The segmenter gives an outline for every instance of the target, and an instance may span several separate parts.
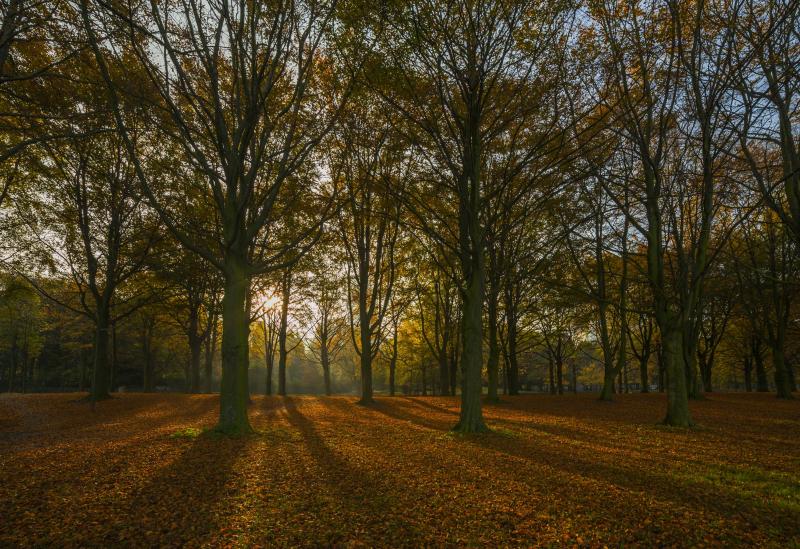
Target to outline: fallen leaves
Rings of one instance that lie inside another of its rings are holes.
[[[0,518],[0,545],[105,545],[272,546],[569,545],[595,547],[624,545],[753,545],[783,547],[800,542],[800,402],[781,402],[767,395],[719,394],[692,405],[702,430],[663,429],[656,425],[664,406],[662,395],[620,395],[615,404],[599,403],[587,395],[555,397],[544,395],[516,397],[484,409],[493,433],[477,436],[452,436],[447,433],[457,418],[456,398],[380,398],[374,407],[360,407],[347,397],[254,397],[250,412],[256,435],[230,439],[204,431],[213,425],[218,401],[213,395],[124,395],[99,404],[95,413],[71,395],[21,395],[0,397]]]

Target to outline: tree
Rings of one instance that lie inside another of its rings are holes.
[[[336,267],[329,258],[321,257],[316,260],[316,266],[305,292],[307,299],[304,311],[305,321],[309,324],[312,336],[311,343],[308,347],[311,354],[320,365],[323,371],[323,379],[325,394],[329,396],[332,392],[331,366],[347,343],[348,317],[344,303],[344,294],[341,281],[334,275]]]
[[[416,276],[415,289],[421,336],[438,363],[439,369],[439,387],[441,396],[450,393],[450,351],[456,326],[455,322],[456,290],[453,274],[444,271],[448,262],[442,261],[433,258],[427,262],[420,262]]]
[[[43,345],[43,339],[41,333],[43,320],[38,297],[34,289],[21,278],[4,277],[0,295],[0,353],[8,367],[2,370],[7,392],[17,391],[27,392],[33,380],[33,365]]]
[[[401,188],[404,176],[402,151],[391,131],[377,129],[370,121],[380,119],[376,107],[369,97],[359,96],[361,108],[348,114],[335,137],[338,156],[333,162],[343,181],[344,203],[339,216],[339,229],[347,263],[347,300],[353,346],[360,358],[361,378],[361,404],[371,404],[373,400],[373,383],[372,362],[377,355],[385,335],[385,320],[389,307],[396,275],[395,248],[400,231],[400,208],[390,195],[382,191],[388,187]]]
[[[114,133],[106,133],[44,145],[35,176],[39,186],[19,198],[17,216],[21,223],[17,240],[30,262],[48,267],[52,274],[66,268],[69,282],[78,297],[78,303],[74,304],[52,292],[35,276],[27,277],[43,295],[90,319],[95,325],[93,378],[90,396],[92,402],[109,397],[110,386],[109,338],[112,325],[133,312],[149,300],[151,291],[146,287],[133,284],[135,277],[144,271],[158,236],[158,222],[146,209],[134,186],[133,169],[123,145]]]
[[[312,160],[317,147],[337,119],[347,87],[330,68],[336,54],[336,3],[323,0],[295,0],[284,5],[234,0],[211,3],[187,0],[166,4],[126,5],[80,0],[83,26],[107,86],[108,98],[118,130],[136,167],[136,175],[149,203],[179,242],[217,268],[225,279],[222,306],[222,370],[219,430],[231,434],[251,431],[247,416],[249,319],[247,300],[252,276],[285,269],[306,252],[316,240],[335,200],[320,196]],[[124,119],[120,90],[126,90],[114,72],[134,63],[157,93],[148,108],[164,123],[151,128],[182,157],[175,170],[183,176],[180,185],[164,189],[148,166],[157,159],[138,154],[133,145],[133,129]],[[180,217],[174,212],[184,205],[186,198],[214,212],[215,223],[197,232],[197,219]],[[110,30],[99,35],[98,28]]]
[[[207,262],[197,255],[173,246],[160,255],[166,256],[162,264],[157,266],[159,273],[165,278],[169,286],[166,291],[173,294],[170,298],[172,304],[170,310],[174,319],[186,336],[190,352],[189,381],[189,392],[198,393],[201,388],[201,357],[204,343],[211,334],[213,326],[213,314],[209,306],[213,301],[212,297],[219,285],[218,276]]]
[[[383,99],[397,111],[409,125],[409,137],[435,171],[446,171],[449,177],[440,179],[433,188],[404,194],[404,202],[422,227],[443,245],[448,246],[459,262],[459,290],[462,304],[461,327],[462,388],[460,417],[455,429],[464,432],[486,431],[481,409],[483,317],[486,247],[486,199],[497,190],[488,188],[484,172],[489,152],[506,131],[540,107],[526,103],[528,78],[542,68],[542,57],[554,42],[563,21],[564,6],[555,1],[542,10],[540,5],[527,2],[453,0],[442,4],[428,0],[403,3],[387,16],[388,29],[380,48],[381,60],[387,68],[374,79]],[[445,193],[453,199],[455,210],[434,210],[430,205],[443,205],[428,198]],[[439,233],[448,214],[456,221],[457,234]],[[532,155],[526,150],[515,159],[515,170],[531,161]],[[377,80],[391,77],[391,84]]]
[[[743,228],[731,244],[736,276],[743,299],[741,304],[750,318],[753,341],[753,356],[756,361],[759,378],[759,390],[765,386],[765,373],[761,378],[763,369],[760,351],[757,347],[762,337],[770,348],[777,396],[784,399],[792,399],[790,375],[785,361],[787,333],[791,316],[792,286],[791,281],[796,280],[798,267],[797,246],[795,240],[790,237],[789,228],[780,222],[777,215],[771,210],[766,211],[762,208],[759,212],[758,222]]]

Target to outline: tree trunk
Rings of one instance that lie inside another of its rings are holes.
[[[614,368],[606,364],[603,371],[604,376],[603,379],[603,384],[599,399],[605,401],[612,401],[613,397],[615,378],[615,372]]]
[[[272,393],[272,367],[274,358],[273,355],[273,351],[271,343],[271,332],[268,327],[266,318],[262,316],[262,325],[264,349],[263,350],[264,354],[265,376],[265,395],[270,396]]]
[[[557,394],[562,395],[563,393],[563,360],[560,356],[556,358],[556,372],[557,390]],[[613,378],[612,380],[612,387],[613,385]]]
[[[236,255],[231,254],[226,259],[226,267],[222,305],[223,314],[222,345],[222,368],[220,398],[220,415],[217,430],[227,434],[244,434],[252,431],[247,414],[247,406],[249,399],[248,377],[249,359],[248,337],[249,333],[249,318],[247,312],[247,296],[250,280],[243,253]]]
[[[395,323],[392,350],[392,354],[389,365],[389,384],[390,396],[395,396],[396,372],[396,366],[398,355],[398,348],[397,325]],[[445,357],[445,374],[447,372],[446,355]],[[442,379],[443,383],[448,383],[449,379]],[[445,393],[446,389],[444,389]]]
[[[421,369],[422,389],[422,393],[421,391],[422,396],[427,396],[427,370],[425,361],[423,360],[421,364]]]
[[[265,392],[268,396],[273,394],[273,389],[274,367],[274,358],[267,361],[266,370],[266,385]]]
[[[712,381],[712,360],[704,354],[702,356],[698,356],[698,361],[702,378],[703,388],[704,392],[709,393],[713,392]]]
[[[86,380],[86,365],[87,367],[86,352],[82,345],[81,347],[80,352],[80,369],[79,388],[79,392],[83,392],[85,388]]]
[[[286,273],[283,278],[282,285],[282,299],[281,312],[278,342],[279,346],[278,379],[278,395],[282,396],[286,396],[287,392],[286,385],[286,378],[287,356],[288,310],[290,301],[291,287],[291,273]]]
[[[552,357],[548,357],[549,381],[549,392],[553,395],[557,394],[554,377],[554,362]]]
[[[452,396],[456,396],[456,394],[458,383],[459,359],[458,348],[458,340],[452,342],[452,345],[450,355],[450,393]]]
[[[109,398],[109,369],[108,365],[109,351],[109,331],[110,325],[108,313],[103,306],[99,306],[96,321],[95,344],[95,357],[92,384],[90,391],[90,400],[93,402]]]
[[[361,314],[360,329],[360,342],[361,346],[360,361],[361,391],[361,397],[359,403],[367,405],[374,403],[373,394],[372,363],[371,345],[372,345],[370,329],[370,321],[366,314]]]
[[[767,375],[762,354],[761,353],[761,346],[757,339],[754,338],[752,345],[753,351],[753,358],[756,368],[757,392],[769,392],[769,388]]]
[[[111,393],[115,391],[116,378],[118,365],[117,329],[116,326],[116,322],[113,322],[111,326],[112,331],[111,336],[111,357],[110,372],[109,389]]]
[[[508,394],[514,396],[519,394],[519,367],[517,353],[517,333],[516,320],[509,320],[508,325],[508,348],[509,352],[508,357]]]
[[[697,340],[699,336],[696,329],[691,328],[686,330],[684,336],[688,341],[684,340],[683,347],[684,358],[687,380],[688,397],[692,399],[703,399],[703,394],[701,378],[699,371],[697,356]]]
[[[202,346],[202,336],[198,333],[199,327],[199,311],[195,309],[190,312],[188,332],[188,340],[190,351],[190,393],[198,393],[200,388],[200,369]]]
[[[320,342],[320,360],[323,371],[324,389],[326,396],[331,396],[330,361],[328,351],[328,344],[327,329],[323,330]]]
[[[470,275],[465,282],[466,286],[463,291],[462,300],[463,307],[461,340],[462,346],[461,360],[462,366],[462,380],[461,407],[459,421],[453,430],[466,433],[482,432],[487,430],[482,414],[481,402],[482,388],[482,316],[483,294],[483,269],[482,258],[474,258]]]
[[[629,393],[629,389],[628,370],[626,362],[626,356],[623,349],[620,355],[618,363],[618,368],[621,373],[623,383],[624,393]]]
[[[661,326],[663,357],[665,368],[668,404],[666,417],[663,422],[667,425],[682,427],[689,427],[693,425],[688,406],[688,393],[685,360],[683,355],[682,334],[679,327],[665,326]]]
[[[326,355],[322,361],[323,374],[324,382],[324,390],[326,396],[331,396],[332,392],[331,385],[331,379],[330,364],[326,354]]]
[[[217,326],[217,317],[214,313],[209,321],[212,325],[209,329],[209,334],[205,342],[205,376],[204,374],[205,393],[212,393],[213,377],[213,360],[216,349],[217,333],[216,324]]]
[[[746,356],[744,359],[744,376],[745,388],[746,392],[752,392],[752,360],[750,356]]]
[[[641,393],[649,393],[649,374],[648,370],[649,354],[643,351],[640,360],[639,369],[640,367],[640,383],[641,387],[640,389]]]
[[[438,359],[439,369],[439,376],[440,394],[443,396],[447,396],[450,391],[450,367],[446,347],[439,355]]]
[[[774,345],[771,345],[771,351],[777,397],[783,399],[792,399],[791,390],[788,373],[786,367],[782,342],[778,342]]]
[[[486,398],[487,402],[498,402],[498,376],[500,352],[499,348],[497,331],[498,327],[497,316],[497,295],[493,288],[489,295],[488,304],[488,357],[487,361],[488,393]]]

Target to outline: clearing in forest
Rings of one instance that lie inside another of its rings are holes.
[[[360,407],[349,397],[254,397],[249,412],[257,434],[240,438],[224,438],[202,431],[215,423],[219,397],[211,395],[125,394],[99,404],[94,413],[74,395],[0,395],[0,546],[54,545],[133,546],[180,545],[459,545],[725,545],[789,547],[800,545],[800,401],[782,402],[767,394],[715,394],[691,405],[700,428],[689,431],[658,426],[666,404],[662,395],[619,395],[613,404],[598,402],[592,395],[564,396],[532,395],[517,397],[484,408],[492,434],[460,437],[447,432],[457,419],[457,399],[444,397],[378,398],[375,407]]]

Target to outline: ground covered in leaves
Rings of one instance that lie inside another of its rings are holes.
[[[218,401],[214,395],[123,395],[99,404],[94,412],[72,394],[0,396],[0,546],[152,546],[175,545],[311,546],[534,545],[733,545],[791,547],[800,545],[800,401],[782,402],[763,394],[716,394],[691,406],[700,427],[692,431],[670,429],[657,425],[665,406],[663,395],[622,395],[612,404],[598,402],[591,395],[510,397],[485,409],[491,435],[455,436],[447,430],[456,422],[458,401],[452,398],[380,398],[374,407],[365,408],[346,397],[254,397],[249,414],[257,434],[240,438],[222,438],[203,431],[214,424]]]

